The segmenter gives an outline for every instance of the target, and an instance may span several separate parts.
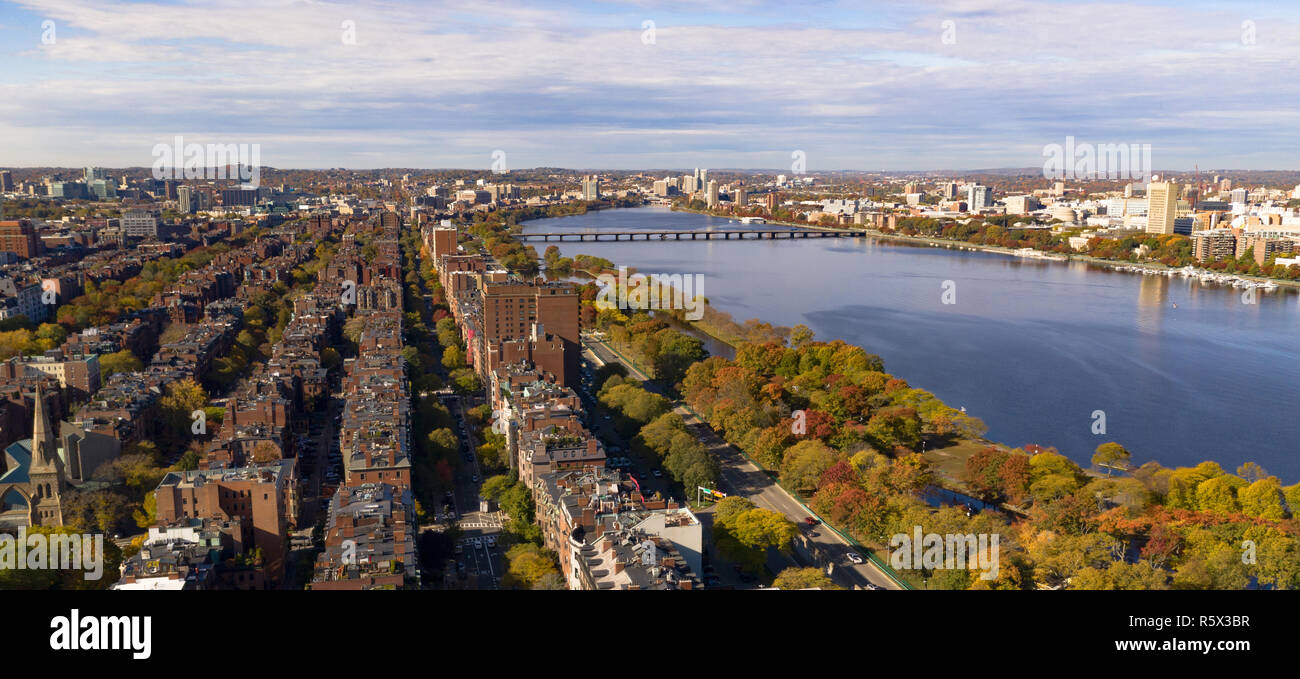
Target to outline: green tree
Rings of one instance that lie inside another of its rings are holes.
[[[838,590],[842,588],[834,584],[826,574],[819,568],[803,568],[791,567],[784,570],[778,575],[773,583],[774,588],[785,590],[816,589],[831,590]]]
[[[1131,453],[1121,445],[1115,442],[1109,442],[1098,445],[1092,458],[1093,465],[1105,468],[1108,477],[1114,468],[1127,468],[1131,459]]]
[[[782,480],[788,483],[801,493],[809,493],[816,490],[822,475],[835,463],[835,452],[818,439],[807,439],[792,446],[786,451],[782,462],[781,475]]]

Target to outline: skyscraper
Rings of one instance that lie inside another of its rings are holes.
[[[1175,234],[1175,222],[1177,215],[1177,206],[1180,189],[1179,185],[1174,182],[1153,181],[1147,187],[1148,201],[1148,218],[1146,232],[1154,234]]]
[[[584,176],[581,183],[582,189],[582,199],[588,201],[595,201],[600,199],[600,181],[597,175]]]
[[[195,212],[195,208],[192,189],[189,186],[183,185],[177,188],[177,194],[178,212],[185,214],[191,214]]]
[[[14,189],[14,184],[11,171],[8,170],[0,171],[0,192],[12,192]]]
[[[991,196],[991,188],[976,184],[968,187],[968,211],[973,212],[977,212],[991,205],[992,201]]]
[[[718,184],[716,180],[710,180],[707,184],[706,200],[708,208],[715,208],[718,204]]]

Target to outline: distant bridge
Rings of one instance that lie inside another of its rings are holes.
[[[517,234],[516,238],[521,241],[600,241],[641,240],[645,241],[660,240],[745,240],[813,238],[851,238],[868,236],[865,230],[760,229],[745,229],[743,230],[635,231],[610,231],[525,233]]]

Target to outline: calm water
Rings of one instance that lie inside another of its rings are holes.
[[[648,272],[704,274],[704,295],[738,321],[756,317],[779,325],[807,324],[821,340],[842,339],[883,357],[887,370],[986,421],[991,439],[1014,445],[1033,443],[1054,446],[1085,466],[1097,444],[1114,439],[1130,449],[1137,464],[1154,459],[1170,467],[1214,459],[1231,472],[1244,461],[1256,461],[1287,484],[1300,480],[1300,296],[1291,291],[1258,292],[1258,305],[1243,305],[1240,290],[1185,279],[1124,273],[1078,263],[1031,261],[1004,255],[887,243],[865,239],[811,239],[790,241],[557,242],[564,255],[591,254]],[[723,219],[650,207],[527,222],[526,231],[745,228]],[[1092,435],[1093,411],[1105,411],[1106,435]],[[941,303],[944,281],[955,283],[955,305]]]

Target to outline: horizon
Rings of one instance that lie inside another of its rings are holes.
[[[694,169],[706,169],[712,172],[742,172],[758,174],[791,174],[791,169],[784,168],[705,167],[699,166],[630,168],[626,167],[573,167],[546,165],[513,168],[506,172],[496,173],[489,168],[459,167],[415,167],[393,166],[363,167],[330,166],[320,167],[281,167],[258,164],[258,169],[282,172],[313,172],[336,171],[366,172],[397,171],[490,173],[506,176],[512,173],[551,170],[577,173],[586,172],[620,172],[625,173],[682,172]],[[1031,175],[1042,172],[1042,167],[989,167],[965,169],[854,169],[848,168],[807,170],[804,174],[812,175],[832,173],[902,175],[910,174],[959,175],[998,173],[1019,173]],[[1300,172],[1300,168],[1187,168],[1183,169],[1155,168],[1151,172],[1156,175],[1167,173],[1277,173]],[[0,166],[0,170],[83,170],[88,167],[109,170],[132,171],[150,171],[150,166],[78,165]],[[1137,182],[1137,179],[1098,177],[1084,178],[1065,181],[1096,181]],[[181,170],[183,166],[163,166],[164,168]]]

